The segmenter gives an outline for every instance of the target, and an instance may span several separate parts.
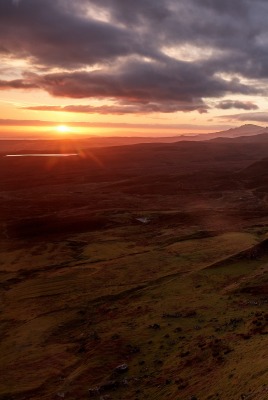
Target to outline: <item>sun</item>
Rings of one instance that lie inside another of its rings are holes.
[[[70,126],[69,128],[67,125],[59,125],[56,127],[56,131],[61,134],[67,134],[71,132]]]

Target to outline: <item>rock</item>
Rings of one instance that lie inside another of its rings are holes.
[[[160,329],[160,325],[155,323],[156,324],[149,325],[149,328],[157,330],[158,329]]]
[[[129,368],[127,364],[122,364],[118,366],[117,366],[114,371],[117,373],[121,373],[119,374],[127,372]]]
[[[191,310],[189,311],[185,314],[186,319],[187,318],[195,317],[197,315],[196,311],[192,310]]]
[[[150,221],[151,220],[147,217],[138,217],[140,218],[136,218],[136,221],[140,222],[144,224],[148,224]]]
[[[136,354],[140,352],[140,348],[138,346],[134,346],[130,344],[128,346],[127,344],[127,349],[129,354]]]
[[[191,353],[189,351],[185,351],[186,352],[182,352],[180,355],[181,358],[182,356],[182,358],[187,356]]]
[[[112,381],[108,381],[101,385],[99,389],[100,392],[112,390],[116,390],[120,385],[120,382],[115,380],[110,380]]]
[[[164,313],[162,316],[162,318],[181,318],[182,316],[182,314],[178,312],[174,312],[176,313]]]

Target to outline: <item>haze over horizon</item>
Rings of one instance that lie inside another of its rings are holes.
[[[88,0],[0,0],[0,137],[64,137],[69,135],[132,136],[169,136],[215,132],[246,124],[268,125],[267,87],[267,27],[268,5],[264,0],[238,0],[234,3],[229,0],[222,3],[205,0],[185,0],[178,2],[174,0],[139,0],[135,1],[105,0],[94,1]]]

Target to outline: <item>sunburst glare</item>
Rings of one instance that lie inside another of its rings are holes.
[[[69,126],[65,125],[59,125],[56,127],[56,131],[60,134],[67,134],[71,132],[71,130]]]

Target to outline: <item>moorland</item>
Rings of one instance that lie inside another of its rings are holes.
[[[91,147],[87,141],[62,140],[52,141],[2,141],[0,160],[0,251],[1,319],[0,342],[1,355],[0,396],[1,400],[44,400],[65,398],[70,400],[101,399],[239,400],[244,399],[263,400],[268,398],[268,370],[267,359],[268,327],[268,133],[254,131],[254,135],[234,135],[200,141],[183,140],[172,143],[142,143]],[[65,157],[6,157],[7,154],[24,154],[33,153],[72,153],[76,155]]]

